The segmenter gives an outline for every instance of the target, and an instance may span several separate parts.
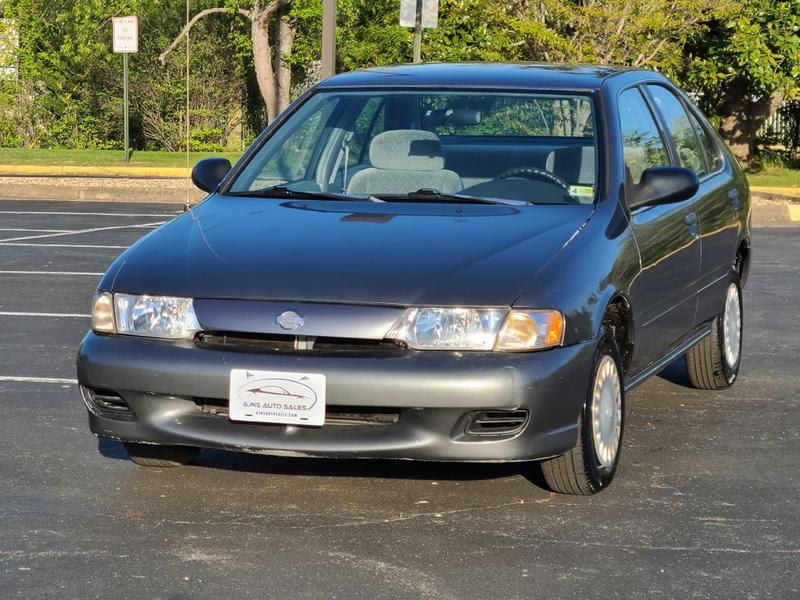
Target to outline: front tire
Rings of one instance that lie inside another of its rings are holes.
[[[187,446],[174,446],[166,445],[146,444],[134,442],[123,442],[132,462],[140,466],[155,467],[174,467],[184,465],[189,463],[196,457],[199,452],[199,448]]]
[[[685,354],[688,374],[691,385],[697,389],[712,390],[720,390],[730,387],[736,380],[741,362],[743,308],[741,294],[741,289],[738,276],[734,273],[731,277],[722,311],[715,319],[711,326],[711,333]]]
[[[578,440],[576,446],[569,452],[541,463],[542,474],[548,487],[554,492],[576,495],[593,495],[608,486],[616,473],[621,451],[624,426],[625,398],[621,355],[614,340],[605,334],[597,348],[588,394],[578,422]]]

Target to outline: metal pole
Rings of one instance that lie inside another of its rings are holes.
[[[415,26],[413,38],[413,63],[421,63],[422,22],[422,10],[423,0],[416,0]]]
[[[321,72],[322,78],[332,77],[335,73],[336,67],[336,20],[337,0],[323,0],[322,48]]]
[[[128,71],[128,53],[123,53],[124,86],[124,139],[125,161],[128,165],[130,156],[129,147],[129,94]]]

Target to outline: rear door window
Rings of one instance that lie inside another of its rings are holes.
[[[708,173],[704,151],[691,120],[682,103],[671,91],[661,85],[647,85],[648,89],[658,110],[663,117],[664,123],[677,151],[681,166],[693,169],[700,177]]]
[[[654,166],[668,166],[670,163],[665,145],[653,116],[639,88],[631,88],[621,93],[619,99],[619,110],[623,147],[623,157],[626,170],[626,182],[630,184],[636,184],[640,182],[642,173],[648,168]]]

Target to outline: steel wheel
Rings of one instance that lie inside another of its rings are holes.
[[[621,384],[617,367],[613,358],[608,355],[603,356],[597,369],[593,389],[591,412],[592,434],[594,448],[599,464],[605,469],[611,468],[614,464],[620,443],[622,422],[622,401]]]

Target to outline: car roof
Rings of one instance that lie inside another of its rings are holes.
[[[356,87],[420,87],[526,89],[591,90],[598,89],[606,79],[622,73],[633,73],[638,69],[600,65],[541,63],[424,63],[369,68],[340,74],[324,80],[319,86],[323,88]],[[651,71],[641,72],[650,77],[659,76]]]

